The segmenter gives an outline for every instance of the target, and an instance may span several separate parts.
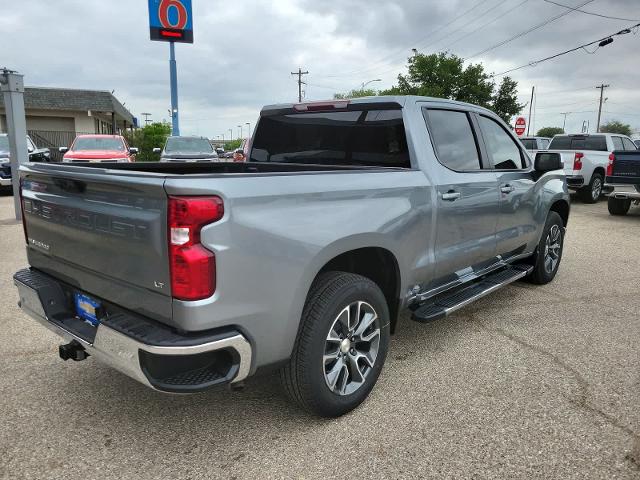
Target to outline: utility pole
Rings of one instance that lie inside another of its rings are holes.
[[[306,85],[306,84],[302,79],[303,75],[306,75],[310,73],[307,71],[303,72],[301,68],[299,68],[298,72],[291,72],[291,75],[295,75],[298,76],[298,102],[301,103],[302,101],[302,84]]]
[[[610,86],[611,85],[602,83],[600,86],[596,86],[595,88],[600,90],[600,97],[598,114],[597,125],[596,133],[600,133],[600,127],[602,108],[603,103],[604,89],[610,87]]]
[[[564,116],[563,125],[562,130],[563,128],[563,133],[567,133],[565,132],[566,122],[567,116],[572,112],[561,112],[563,113],[559,113]]]
[[[12,177],[12,182],[15,217],[18,221],[22,220],[22,213],[20,195],[20,182],[18,168],[23,164],[28,163],[26,120],[24,102],[24,88],[23,75],[5,68],[0,71],[0,89],[3,94],[7,129],[10,151],[10,165]]]
[[[145,112],[141,113],[145,118],[145,125],[146,125],[152,122],[152,120],[149,120],[149,117],[153,114],[149,113],[146,113]]]
[[[532,110],[534,97],[535,91],[535,86],[532,87],[531,99],[529,105],[529,113],[527,125],[527,136],[529,136],[530,132]]]

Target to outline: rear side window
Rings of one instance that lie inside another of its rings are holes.
[[[627,138],[623,137],[622,140],[624,145],[624,149],[627,150],[637,150],[636,146],[632,141]]]
[[[464,112],[447,110],[425,110],[428,120],[428,127],[438,160],[446,167],[455,171],[481,170],[480,160],[476,141],[468,114]]]
[[[251,150],[250,161],[311,164],[411,168],[404,125],[400,108],[387,110],[359,110],[285,114],[261,117]]]
[[[527,150],[536,150],[537,148],[537,144],[535,139],[521,139],[521,141],[524,146]]]
[[[523,155],[515,140],[510,136],[502,126],[492,119],[484,116],[479,116],[479,121],[486,146],[487,152],[495,169],[502,170],[512,170],[526,167],[523,161]]]
[[[607,146],[606,137],[602,135],[587,135],[583,136],[577,135],[579,136],[555,136],[551,142],[549,149],[552,150],[581,150],[604,151],[608,151]]]
[[[621,137],[612,137],[613,144],[614,148],[614,150],[624,150],[624,146],[623,141]]]

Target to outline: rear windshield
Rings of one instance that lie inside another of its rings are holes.
[[[521,141],[524,146],[527,150],[536,150],[537,148],[537,144],[535,139],[521,139]]]
[[[606,137],[601,135],[589,135],[587,136],[556,136],[553,138],[549,147],[550,150],[582,150],[603,151],[607,151],[607,146]]]
[[[172,137],[168,137],[165,147],[165,152],[174,152],[197,153],[205,153],[212,152],[213,148],[208,140],[203,138],[194,138]]]
[[[115,138],[86,137],[85,137],[77,138],[73,145],[73,150],[77,151],[82,150],[107,150],[124,151],[124,145],[121,139]]]
[[[411,168],[401,109],[389,110],[354,110],[338,112],[321,112],[286,114],[262,117],[253,142],[250,161],[331,165],[375,166],[382,167]]]

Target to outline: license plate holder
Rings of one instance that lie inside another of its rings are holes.
[[[100,302],[84,294],[76,292],[74,295],[76,311],[77,316],[86,322],[96,327],[101,323],[98,316],[98,312],[102,305]]]

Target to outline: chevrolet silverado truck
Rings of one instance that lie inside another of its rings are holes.
[[[576,191],[580,199],[585,203],[592,204],[598,202],[604,192],[606,169],[613,150],[636,150],[635,144],[627,136],[616,134],[603,133],[601,134],[583,134],[555,135],[547,149],[560,153],[563,161],[569,189]]]
[[[492,112],[472,105],[424,97],[380,97],[357,100],[268,106],[263,108],[245,163],[33,164],[21,167],[22,205],[29,267],[14,274],[21,309],[68,341],[58,349],[62,359],[84,360],[90,354],[149,387],[163,392],[190,393],[225,383],[238,388],[247,377],[276,368],[290,397],[306,410],[321,416],[339,416],[355,408],[367,397],[380,375],[400,312],[408,310],[415,322],[435,321],[520,278],[540,285],[552,281],[559,267],[571,204],[559,154],[540,152],[533,161],[507,126]]]
[[[605,189],[605,193],[608,197],[608,209],[611,215],[618,216],[625,216],[629,211],[632,204],[640,205],[640,151],[616,151],[611,154],[607,170]]]

